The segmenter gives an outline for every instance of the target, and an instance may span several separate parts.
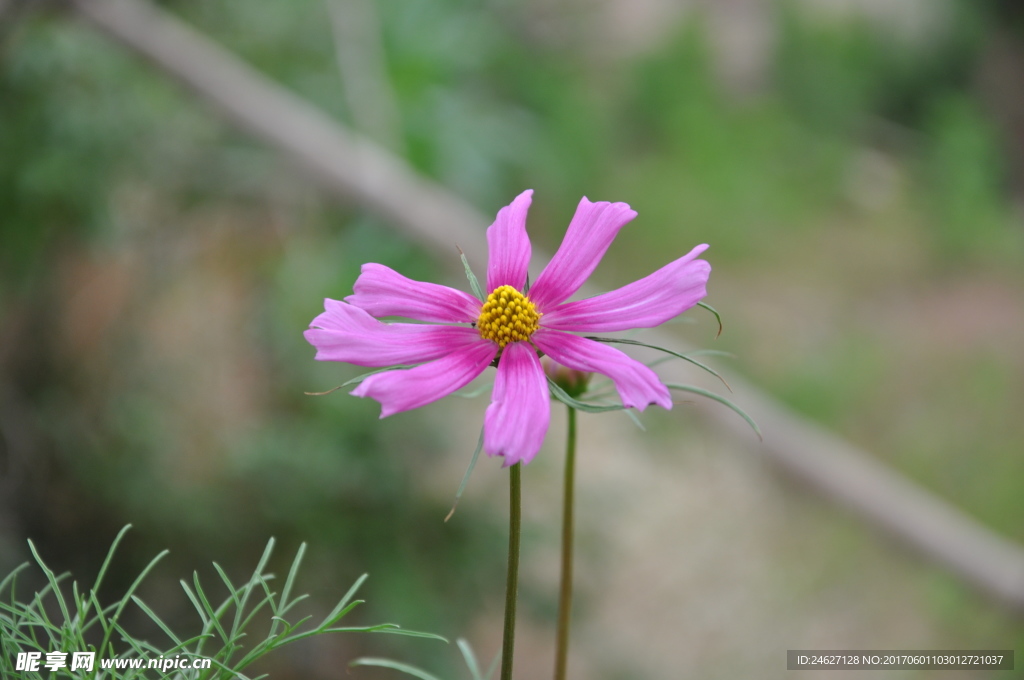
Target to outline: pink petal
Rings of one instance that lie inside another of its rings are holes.
[[[484,371],[497,354],[498,345],[481,339],[478,342],[439,359],[414,368],[389,371],[369,376],[350,394],[360,397],[370,397],[381,403],[381,418],[400,412],[420,407],[440,399],[465,386]]]
[[[499,363],[491,403],[486,410],[484,428],[484,450],[491,456],[505,456],[504,466],[508,467],[519,462],[529,463],[540,449],[547,431],[550,418],[549,395],[545,374],[535,351],[528,342],[514,342],[505,347]]]
[[[610,346],[563,332],[547,330],[542,328],[533,334],[531,339],[538,348],[557,362],[575,370],[605,374],[613,381],[624,406],[644,410],[648,404],[657,404],[669,410],[672,405],[671,396],[667,388],[650,368]]]
[[[346,302],[362,308],[375,317],[398,316],[422,321],[446,323],[465,323],[476,321],[480,313],[481,303],[469,294],[438,284],[414,281],[381,264],[369,263],[362,266],[360,275],[354,285],[354,294],[345,298]]]
[[[637,215],[626,203],[593,202],[584,197],[580,202],[559,249],[531,287],[529,297],[542,313],[571,297],[583,284],[594,270],[620,229]]]
[[[487,293],[502,285],[509,285],[521,291],[526,281],[531,253],[531,245],[526,232],[527,213],[532,201],[533,190],[526,190],[516,197],[512,203],[499,211],[494,222],[487,230],[487,237],[489,252],[487,279]]]
[[[591,298],[565,303],[546,313],[540,320],[544,328],[582,332],[605,332],[657,326],[689,309],[706,296],[706,285],[711,269],[707,261],[694,259],[709,247],[701,244],[685,256],[669,264],[648,276],[618,289]]]
[[[467,326],[450,326],[400,323],[386,324],[377,320],[361,308],[340,301],[325,299],[325,312],[316,317],[303,335],[317,350],[316,360],[337,361],[372,367],[381,367],[430,361],[467,347],[481,340],[479,331]]]

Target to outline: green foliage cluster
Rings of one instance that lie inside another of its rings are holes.
[[[166,549],[151,560],[118,601],[103,606],[99,599],[101,586],[121,539],[130,527],[123,528],[114,541],[90,590],[80,590],[76,580],[67,588],[68,574],[56,575],[42,559],[30,541],[33,556],[48,584],[27,600],[18,596],[17,576],[30,566],[25,562],[0,581],[0,591],[11,598],[0,603],[0,669],[4,677],[25,680],[59,677],[83,680],[102,677],[116,679],[175,678],[181,680],[251,680],[243,671],[281,647],[312,637],[332,633],[386,633],[446,641],[439,636],[404,629],[389,623],[366,626],[339,626],[339,622],[364,601],[352,599],[367,577],[360,577],[318,625],[308,625],[311,615],[295,620],[292,610],[308,596],[292,593],[305,550],[305,543],[299,548],[279,592],[273,590],[274,576],[265,571],[275,544],[270,539],[249,581],[236,587],[222,567],[213,563],[229,595],[215,607],[195,571],[191,583],[179,582],[202,623],[200,633],[183,639],[134,593],[166,553]],[[54,672],[19,670],[15,667],[18,653],[39,652],[45,661],[47,653],[94,652],[93,668],[70,670],[70,664]],[[169,647],[156,646],[125,629],[120,617],[132,604],[146,614],[173,644]],[[147,668],[151,660],[179,658],[210,660],[209,668]],[[263,640],[254,635],[259,624],[266,624],[267,632]],[[130,667],[133,660],[142,660],[140,668]],[[263,673],[252,680],[268,677]]]

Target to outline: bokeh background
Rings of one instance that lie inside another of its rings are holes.
[[[294,92],[391,150],[489,216],[528,186],[537,190],[529,224],[534,241],[553,251],[580,197],[629,202],[641,215],[619,238],[594,279],[603,287],[623,285],[706,241],[714,270],[708,299],[726,318],[723,336],[706,313],[670,328],[685,343],[734,352],[718,369],[748,379],[1011,539],[1024,543],[1024,17],[1015,0],[596,1],[326,0],[177,1],[161,5]],[[53,568],[90,583],[119,528],[134,524],[106,587],[118,594],[160,548],[172,552],[145,584],[142,598],[183,631],[199,624],[176,580],[215,577],[212,560],[245,579],[271,535],[279,539],[274,568],[283,571],[302,540],[311,545],[298,588],[312,594],[310,611],[327,610],[360,574],[369,572],[359,623],[385,620],[471,641],[486,660],[499,648],[506,534],[503,475],[497,461],[482,460],[452,521],[443,522],[476,441],[486,398],[452,400],[378,422],[376,404],[343,394],[309,397],[357,374],[358,368],[317,363],[301,334],[327,298],[347,295],[363,261],[382,262],[416,278],[463,286],[456,254],[444,262],[374,213],[327,195],[279,155],[211,113],[204,104],[57,4],[5,0],[0,9],[0,572],[25,560],[30,537]],[[786,648],[1013,648],[1024,658],[1024,623],[1019,615],[777,471],[756,454],[757,443],[709,430],[684,403],[670,413],[645,414],[646,434],[620,416],[582,416],[579,571],[573,674],[594,679],[785,677]],[[562,414],[557,412],[547,446],[525,475],[527,510],[519,649],[521,678],[547,674],[553,650]],[[263,664],[273,678],[341,678],[350,659],[371,653],[409,660],[450,678],[467,677],[453,648],[431,641],[340,636],[310,641]],[[130,625],[158,640],[136,611]],[[351,677],[397,677],[358,668]],[[978,677],[966,672],[898,677]]]

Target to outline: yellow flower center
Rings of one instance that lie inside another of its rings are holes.
[[[476,325],[482,338],[493,341],[503,348],[511,342],[527,340],[538,328],[540,315],[531,300],[511,286],[504,285],[495,289],[484,303]]]

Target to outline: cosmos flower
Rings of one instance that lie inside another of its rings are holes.
[[[429,404],[462,388],[495,363],[497,368],[492,397],[484,418],[484,451],[493,456],[503,456],[505,466],[531,461],[542,445],[550,420],[549,389],[539,356],[546,355],[561,365],[577,371],[601,373],[611,379],[624,406],[642,410],[652,403],[671,409],[670,392],[650,368],[615,348],[575,333],[602,333],[657,326],[689,309],[704,297],[711,265],[697,258],[708,246],[703,244],[648,276],[615,290],[585,299],[567,302],[590,276],[621,228],[638,214],[626,204],[581,200],[559,249],[527,291],[531,245],[526,232],[526,218],[533,190],[526,190],[500,212],[487,231],[489,257],[484,300],[446,286],[412,280],[381,264],[365,264],[346,301],[325,299],[325,311],[314,319],[304,336],[317,350],[316,359],[376,368],[416,364],[412,367],[376,373],[364,379],[350,394],[375,399],[381,404],[381,418]],[[408,317],[420,323],[383,323],[377,317]]]

